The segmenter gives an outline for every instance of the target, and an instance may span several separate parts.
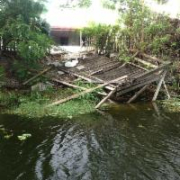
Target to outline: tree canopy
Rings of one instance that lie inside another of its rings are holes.
[[[63,8],[71,8],[76,7],[87,8],[91,6],[92,2],[92,0],[60,0],[60,6]]]
[[[42,56],[44,54],[48,47],[48,43],[46,42],[49,42],[47,35],[46,36],[48,29],[48,24],[44,21],[40,17],[43,12],[45,9],[45,7],[43,3],[43,0],[38,1],[30,0],[2,0],[0,4],[0,32],[3,42],[3,50],[4,50],[8,47],[12,47],[12,46],[16,47],[17,51],[17,52],[20,56],[26,60],[36,60]]]
[[[51,44],[51,40],[48,36],[49,26],[45,21],[41,19],[41,15],[45,10],[44,0],[34,1],[36,0],[0,0],[0,31],[1,44],[2,46],[0,51],[5,52],[10,49],[13,49],[17,56],[18,61],[16,61],[15,65],[15,69],[22,69],[22,64],[26,64],[26,66],[30,66],[34,64],[46,54]],[[20,63],[19,60],[23,60]]]

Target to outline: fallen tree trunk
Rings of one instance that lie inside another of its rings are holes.
[[[105,86],[114,82],[123,80],[127,78],[127,76],[123,76],[121,77],[120,77],[116,79],[110,81],[103,84],[99,85],[96,87],[89,89],[86,90],[82,92],[75,94],[64,99],[59,100],[47,106],[48,107],[54,106],[60,104],[64,103],[70,100],[75,99],[81,96],[92,92]]]

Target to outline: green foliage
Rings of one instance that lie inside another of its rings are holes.
[[[87,8],[91,6],[92,2],[92,0],[74,0],[70,1],[66,0],[60,0],[60,7],[63,8],[77,8],[78,7],[83,8]]]
[[[17,105],[18,99],[18,95],[14,92],[8,92],[0,91],[0,106],[2,106],[7,107],[5,106],[9,107]]]
[[[9,139],[13,136],[13,133],[7,129],[2,125],[0,125],[0,135],[4,137],[4,139],[8,140]]]
[[[25,64],[21,62],[23,61],[17,61],[17,60],[13,62],[12,66],[12,70],[17,78],[20,80],[23,80],[27,78],[28,76],[28,71],[27,68],[29,67],[25,66]]]
[[[3,81],[5,77],[5,71],[4,67],[0,66],[0,81]]]
[[[78,99],[80,100],[95,101],[95,102],[98,101],[97,92],[101,92],[101,89],[98,89],[90,93],[88,93],[84,95],[79,97]],[[77,85],[81,87],[87,88],[88,89],[96,87],[94,86],[96,85],[89,83],[91,84],[87,84],[86,82],[86,84],[82,81],[77,81],[76,84]],[[73,91],[77,93],[83,91],[79,89]]]
[[[40,59],[44,57],[44,56],[47,52],[47,49],[51,47],[50,46],[51,42],[49,38],[44,34],[33,32],[29,32],[29,37],[27,39],[29,40],[22,40],[18,45],[18,50],[19,56],[25,60],[26,61],[31,62],[35,62]]]
[[[91,40],[93,46],[95,46],[97,52],[101,53],[104,49],[105,50],[108,39],[108,38],[111,28],[112,27],[104,24],[98,24],[91,22],[93,23],[90,23],[89,27],[83,28],[82,31],[85,36]]]
[[[105,8],[109,9],[113,9],[114,11],[116,4],[114,1],[108,0],[103,0],[102,2],[102,6]]]
[[[78,6],[81,7],[86,7],[86,8],[91,6],[92,2],[92,0],[79,0]]]
[[[17,136],[20,141],[24,141],[31,137],[32,137],[32,135],[28,133],[27,133],[25,134],[24,134]]]
[[[15,49],[19,58],[23,60],[22,63],[29,63],[29,66],[34,63],[41,59],[41,58],[45,56],[52,43],[49,37],[47,36],[49,27],[47,23],[41,20],[41,15],[45,9],[42,0],[38,1],[30,0],[3,0],[0,4],[1,11],[0,12],[0,35],[3,41],[3,50],[6,50],[7,48],[11,48]]]
[[[82,114],[89,113],[94,111],[94,107],[97,103],[97,99],[94,99],[91,94],[89,97],[87,95],[85,98],[81,98],[69,101],[63,104],[49,108],[45,107],[49,104],[54,100],[64,98],[72,94],[77,93],[77,91],[71,89],[59,90],[54,90],[53,89],[43,92],[31,92],[24,94],[23,93],[15,92],[8,93],[0,91],[0,106],[4,106],[10,108],[4,113],[16,114],[28,117],[42,117],[47,116],[66,117],[68,118],[73,117]]]
[[[152,54],[160,56],[168,56],[176,54],[174,53],[180,54],[180,42],[179,44],[180,37],[179,24],[176,20],[172,20],[168,17],[164,15],[157,14],[153,12],[153,14],[150,10],[142,1],[136,0],[132,1],[128,0],[124,0],[124,4],[126,1],[126,10],[120,13],[121,18],[119,22],[120,27],[118,33],[118,43],[119,47],[120,55],[123,55],[128,53],[130,49],[136,50],[141,52],[145,52],[149,54]]]
[[[180,109],[180,101],[179,97],[177,98],[176,98],[166,101],[162,101],[161,103],[164,109],[165,110],[169,112],[175,112],[179,113]]]
[[[158,3],[163,4],[167,3],[169,0],[156,0]]]

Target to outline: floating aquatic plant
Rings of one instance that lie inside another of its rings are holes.
[[[24,141],[33,136],[30,134],[23,134],[19,136],[17,136],[20,141]]]

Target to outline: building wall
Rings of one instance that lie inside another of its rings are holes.
[[[79,32],[78,32],[75,30],[54,30],[52,29],[50,34],[51,36],[58,45],[69,45],[74,46],[72,45],[76,46],[78,45],[79,47],[80,43],[80,36]]]

